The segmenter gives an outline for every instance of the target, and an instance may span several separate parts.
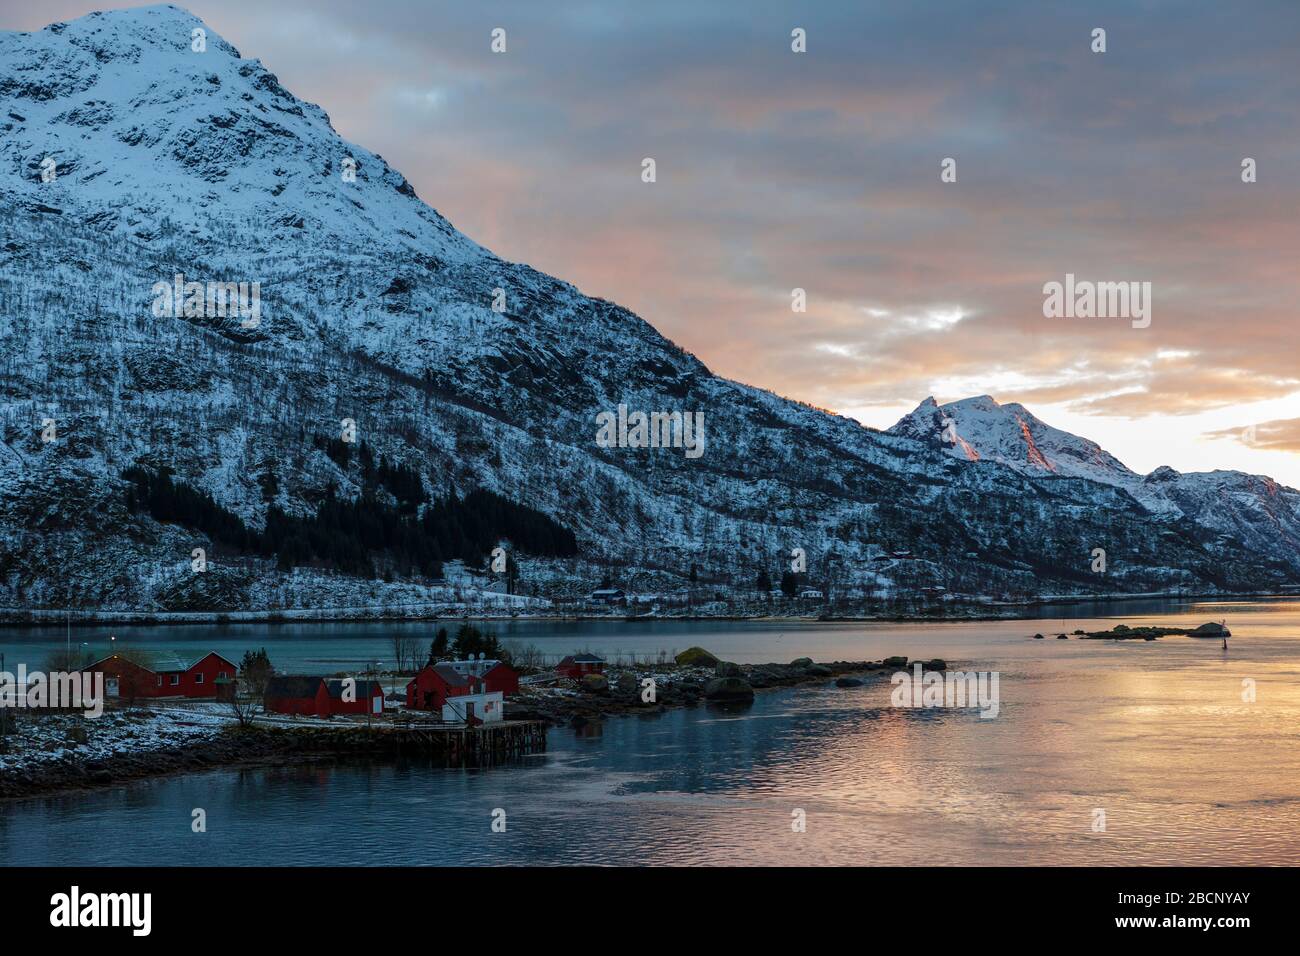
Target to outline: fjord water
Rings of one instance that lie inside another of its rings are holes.
[[[892,709],[887,679],[844,690],[825,684],[760,693],[752,707],[734,712],[704,707],[551,730],[548,752],[488,770],[446,770],[412,762],[212,771],[0,806],[0,863],[15,864],[147,864],[163,858],[199,865],[300,864],[1294,864],[1300,861],[1300,600],[1125,605],[1059,609],[1065,617],[990,622],[882,624],[512,622],[492,625],[500,633],[558,654],[582,648],[641,655],[699,644],[736,661],[858,659],[901,654],[1000,673],[1000,713],[982,720],[976,711]],[[265,645],[282,669],[326,672],[385,658],[392,624],[130,629],[117,632],[134,643],[213,647],[237,659],[245,647]],[[1219,641],[1178,637],[1129,642],[1054,640],[1057,632],[1151,623],[1190,625],[1221,618],[1235,633],[1224,653]],[[64,637],[56,631],[0,632],[7,659],[34,659]],[[191,833],[191,812],[207,810],[207,833]],[[505,810],[506,832],[491,830],[496,809]],[[790,827],[796,809],[806,814],[806,832]],[[1254,701],[1243,699],[1244,681],[1254,681]]]

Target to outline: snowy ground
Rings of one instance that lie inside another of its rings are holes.
[[[137,708],[105,709],[101,717],[91,719],[80,714],[45,711],[16,711],[16,730],[2,739],[7,752],[0,754],[0,773],[56,762],[70,756],[85,760],[103,759],[126,753],[141,753],[213,738],[234,719],[214,708]]]
[[[55,763],[70,757],[83,761],[100,760],[127,753],[136,755],[216,738],[222,730],[238,724],[229,704],[212,701],[187,701],[175,700],[134,707],[108,707],[99,718],[88,718],[79,713],[29,710],[16,711],[16,731],[0,739],[0,773]],[[326,728],[367,722],[363,714],[325,718],[258,713],[254,721],[258,726],[308,727],[315,726]],[[391,700],[386,702],[386,718],[390,718],[401,709]],[[392,691],[392,682],[385,681],[386,688]]]

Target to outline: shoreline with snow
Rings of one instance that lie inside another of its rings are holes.
[[[769,607],[749,614],[723,601],[715,612],[703,607],[665,613],[636,613],[626,608],[609,612],[552,610],[508,611],[483,607],[416,606],[220,611],[101,611],[0,608],[0,629],[40,626],[140,626],[251,623],[319,623],[492,620],[581,621],[794,621],[810,623],[880,622],[924,622],[998,620],[1022,618],[1022,612],[1049,605],[1125,602],[1140,600],[1200,600],[1281,599],[1300,597],[1300,589],[1281,588],[1263,591],[1181,593],[1177,592],[1145,592],[1116,594],[1046,595],[1020,602],[950,601],[920,609],[914,613],[884,612],[860,615],[828,612],[814,607],[791,607],[788,613],[777,613]]]
[[[0,739],[0,802],[58,796],[177,774],[215,770],[237,770],[350,760],[395,760],[403,753],[397,737],[368,732],[363,721],[297,718],[282,726],[242,725],[219,705],[203,702],[112,707],[96,720],[66,712],[46,712],[24,720],[19,731]],[[928,670],[946,670],[944,660],[914,661],[902,656],[873,661],[814,662],[800,657],[788,664],[731,664],[695,647],[698,663],[634,667],[613,666],[597,679],[528,685],[509,701],[510,719],[575,726],[614,717],[644,716],[698,706],[745,707],[758,692],[834,681],[840,687],[857,686],[914,663]],[[643,699],[645,677],[655,680],[656,700]]]
[[[0,781],[0,805],[7,801],[61,796],[168,776],[211,770],[239,770],[267,767],[283,768],[300,764],[329,762],[347,759],[379,759],[383,754],[361,754],[340,739],[335,747],[323,747],[313,738],[322,736],[284,731],[257,729],[250,731],[224,730],[210,737],[195,738],[186,745],[135,751],[121,751],[100,758],[55,760],[7,769]]]

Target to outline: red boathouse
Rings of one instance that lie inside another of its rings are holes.
[[[577,679],[581,678],[584,674],[593,673],[603,673],[606,661],[595,654],[583,653],[582,654],[570,655],[562,659],[555,669],[559,675]]]
[[[328,679],[317,676],[275,676],[268,681],[263,703],[265,712],[319,716],[351,714],[382,713],[384,705],[384,691],[379,681],[364,679],[354,679],[354,700],[344,700],[347,679],[334,678]]]

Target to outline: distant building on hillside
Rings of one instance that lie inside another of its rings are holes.
[[[622,589],[616,588],[601,588],[595,590],[588,595],[589,600],[595,603],[602,603],[612,605],[618,605],[626,602],[626,594]]]

